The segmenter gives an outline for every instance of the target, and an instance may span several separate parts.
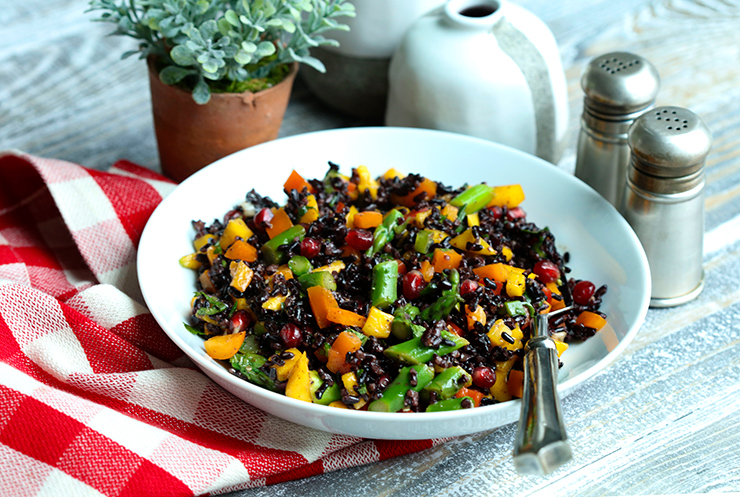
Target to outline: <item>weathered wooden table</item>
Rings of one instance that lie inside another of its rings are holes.
[[[242,496],[412,495],[441,496],[494,495],[621,495],[740,491],[740,157],[740,3],[736,0],[561,0],[524,0],[520,2],[548,23],[558,40],[569,84],[571,141],[559,166],[572,173],[582,100],[579,77],[590,58],[614,50],[634,51],[655,63],[664,82],[657,104],[685,106],[700,115],[714,133],[714,145],[707,162],[705,261],[706,287],[697,300],[675,309],[651,310],[637,338],[618,360],[562,402],[575,460],[548,477],[523,477],[515,473],[510,456],[515,425],[458,439],[417,454],[298,481],[232,494]],[[1,0],[0,9],[0,146],[104,169],[122,157],[158,170],[144,63],[134,60],[119,61],[119,55],[134,44],[129,40],[103,37],[110,27],[90,23],[85,0]],[[284,136],[315,130],[372,123],[343,116],[324,108],[298,83],[280,135]]]

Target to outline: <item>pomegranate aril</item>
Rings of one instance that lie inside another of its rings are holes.
[[[424,286],[424,280],[420,271],[412,270],[407,273],[403,276],[402,285],[404,297],[409,300],[413,300],[419,297],[420,293]]]
[[[526,217],[526,212],[525,214],[524,210],[519,207],[515,207],[510,209],[507,211],[507,219],[511,221],[514,221],[518,219]]]
[[[572,291],[573,300],[577,304],[582,305],[586,305],[589,301],[593,295],[595,291],[595,285],[591,282],[587,280],[582,280],[577,283],[574,287]]]
[[[273,217],[272,211],[268,208],[263,208],[255,215],[254,220],[255,227],[259,229],[271,228],[272,226],[270,222]]]
[[[489,388],[493,386],[496,380],[496,372],[491,368],[483,366],[474,369],[472,377],[472,380],[475,385],[482,388]]]
[[[345,237],[345,242],[351,247],[361,251],[368,250],[373,244],[373,234],[367,230],[361,229],[351,229]]]
[[[302,333],[300,328],[296,325],[292,323],[288,323],[282,327],[280,331],[280,335],[286,347],[291,348],[295,347],[300,344],[302,337]]]
[[[503,213],[503,209],[499,206],[493,206],[489,208],[489,209],[494,219],[499,219],[502,217]]]
[[[310,259],[317,256],[319,254],[321,243],[317,239],[310,237],[306,237],[301,241],[300,248],[300,254],[304,257]]]
[[[249,314],[245,310],[237,310],[229,319],[229,330],[234,333],[240,332],[246,329],[249,324],[250,320]]]
[[[534,267],[533,271],[540,279],[544,283],[548,283],[557,281],[560,277],[560,271],[557,265],[548,260],[543,260],[537,262]]]
[[[466,279],[461,283],[460,288],[460,294],[465,295],[469,293],[474,292],[478,289],[479,285],[478,283],[470,279]]]

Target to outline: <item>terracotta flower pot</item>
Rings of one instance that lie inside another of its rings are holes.
[[[174,86],[166,85],[161,82],[150,60],[149,73],[153,117],[162,171],[165,175],[178,182],[218,159],[245,148],[277,138],[299,65],[295,62],[286,78],[274,87],[255,93],[213,93],[209,102],[204,105],[195,104],[190,93]]]

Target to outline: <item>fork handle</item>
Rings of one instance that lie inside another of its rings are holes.
[[[514,463],[518,473],[539,475],[548,474],[572,458],[571,450],[567,437],[556,387],[556,377],[558,369],[558,361],[557,350],[552,339],[546,336],[536,336],[530,339],[527,346],[528,350],[524,358],[524,385],[519,426],[514,451]]]

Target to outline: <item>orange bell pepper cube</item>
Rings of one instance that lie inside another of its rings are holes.
[[[232,279],[230,285],[240,292],[244,292],[251,282],[254,274],[253,270],[242,261],[232,261],[229,266],[230,272]]]
[[[465,304],[465,311],[467,323],[468,330],[473,330],[475,327],[475,323],[478,322],[485,326],[486,322],[486,315],[484,310],[482,306],[476,305],[475,309],[471,310],[469,306]]]
[[[455,395],[456,398],[469,397],[473,400],[475,407],[480,407],[481,401],[484,397],[483,393],[477,390],[468,388],[463,386]]]
[[[366,321],[365,317],[348,310],[342,309],[338,307],[332,307],[327,310],[326,317],[328,321],[345,326],[353,326],[362,328]]]
[[[284,184],[284,189],[287,193],[294,189],[302,193],[304,187],[307,189],[309,193],[314,193],[314,188],[299,174],[294,169]]]
[[[519,370],[510,370],[507,384],[507,388],[511,396],[518,398],[522,398],[523,394],[523,387],[524,375],[523,371]]]
[[[204,344],[205,350],[208,355],[214,359],[223,360],[229,359],[237,353],[244,341],[246,334],[245,330],[239,333],[228,335],[220,335],[212,337],[205,341]]]
[[[551,307],[551,311],[555,311],[561,309],[565,307],[565,303],[560,290],[555,282],[546,283],[546,287],[551,291],[551,295],[549,301]]]
[[[462,255],[451,249],[435,249],[432,260],[432,264],[435,272],[441,272],[447,269],[458,269],[459,266],[462,259]]]
[[[431,281],[434,275],[434,267],[430,261],[424,260],[421,264],[420,271],[422,274],[424,281],[427,282]]]
[[[324,328],[330,325],[327,315],[330,308],[337,308],[339,307],[337,302],[331,291],[321,286],[316,285],[307,289],[310,304],[319,328]]]
[[[462,337],[465,335],[465,331],[461,328],[453,323],[449,322],[447,324],[447,329],[452,333],[460,337]]]
[[[478,267],[473,269],[473,272],[481,278],[481,279],[488,278],[494,281],[503,283],[507,281],[509,274],[510,266],[500,263],[496,263]]]
[[[606,320],[598,314],[588,311],[583,311],[576,319],[576,325],[582,325],[586,327],[592,328],[598,331],[606,325]]]
[[[391,200],[393,203],[403,205],[410,208],[414,207],[417,204],[416,197],[423,193],[425,195],[422,199],[430,200],[436,196],[437,188],[437,183],[427,178],[423,178],[418,187],[410,193],[404,196],[391,195]]]
[[[267,233],[271,239],[278,235],[282,233],[293,226],[293,224],[289,217],[282,207],[275,212],[273,217],[270,221],[272,226],[266,229]]]
[[[380,212],[374,211],[366,211],[357,213],[354,217],[354,225],[356,228],[365,229],[375,228],[381,224],[383,220],[383,216]]]
[[[350,366],[346,361],[347,354],[359,350],[362,345],[361,339],[353,333],[344,331],[334,341],[328,353],[327,369],[333,373],[339,373],[343,374],[350,371]]]
[[[237,240],[224,252],[224,257],[231,260],[240,260],[251,263],[257,260],[258,254],[257,248],[243,240]]]

